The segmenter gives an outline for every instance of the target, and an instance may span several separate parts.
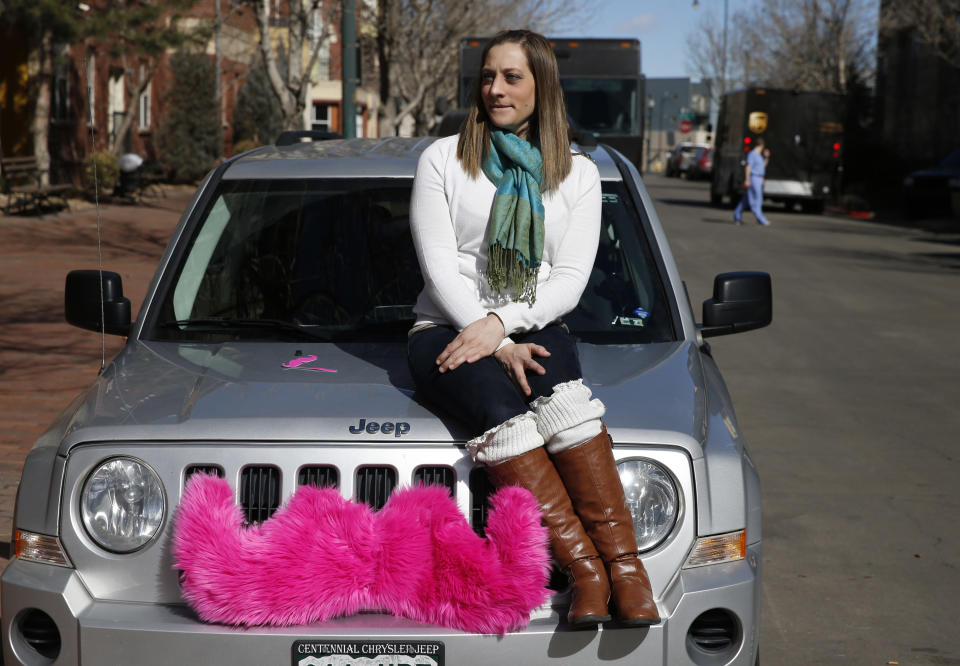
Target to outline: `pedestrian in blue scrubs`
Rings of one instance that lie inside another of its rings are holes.
[[[745,193],[734,212],[734,219],[737,224],[741,224],[745,205],[746,203],[757,219],[758,225],[767,226],[771,223],[762,213],[763,190],[766,168],[769,160],[770,152],[766,147],[763,137],[757,137],[755,146],[748,154],[745,172]]]

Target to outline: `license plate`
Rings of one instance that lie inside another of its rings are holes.
[[[372,641],[332,640],[296,640],[292,647],[292,666],[444,666],[444,644],[438,641]]]

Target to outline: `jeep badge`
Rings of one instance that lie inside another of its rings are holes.
[[[361,434],[365,432],[369,434],[376,434],[378,431],[384,434],[394,433],[395,437],[399,437],[410,431],[410,424],[405,422],[389,422],[379,423],[375,421],[371,421],[361,418],[357,425],[348,427],[351,434]]]

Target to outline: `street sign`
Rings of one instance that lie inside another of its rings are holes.
[[[678,128],[681,133],[685,134],[689,133],[692,129],[692,123],[688,120],[685,119],[680,121]]]

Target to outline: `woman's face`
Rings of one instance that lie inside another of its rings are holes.
[[[499,128],[513,132],[522,138],[526,138],[530,120],[535,110],[535,82],[524,51],[520,45],[515,43],[505,43],[492,47],[489,51],[481,71],[481,94],[486,111],[492,123]]]

